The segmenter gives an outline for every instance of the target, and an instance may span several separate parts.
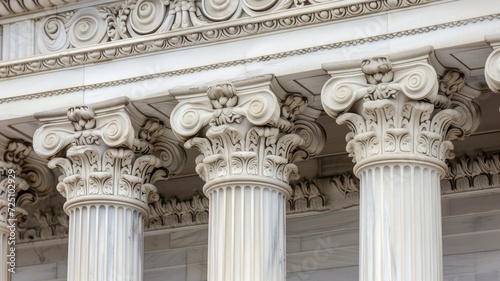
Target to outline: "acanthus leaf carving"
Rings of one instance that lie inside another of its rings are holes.
[[[482,152],[473,157],[464,155],[448,162],[448,171],[447,173],[441,182],[442,192],[443,194],[463,192],[488,188],[500,187],[500,154],[496,153],[487,154]]]
[[[359,180],[351,173],[345,173],[340,175],[331,177],[330,182],[333,188],[337,189],[344,197],[345,200],[350,204],[355,205],[359,205]]]
[[[293,193],[287,203],[287,210],[288,214],[297,213],[301,213],[311,211],[319,211],[326,210],[327,208],[326,196],[322,193],[316,179],[310,180],[305,179],[301,179],[298,183],[292,186]]]

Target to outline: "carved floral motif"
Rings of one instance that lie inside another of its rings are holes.
[[[18,237],[21,242],[27,242],[41,240],[64,238],[68,236],[69,217],[62,211],[56,212],[52,209],[48,209],[43,211],[37,210],[32,214],[30,216],[28,221],[29,225],[22,223],[17,227]]]
[[[151,214],[146,224],[147,229],[175,228],[175,227],[195,225],[208,223],[208,219],[209,203],[208,198],[196,192],[189,200],[185,200],[183,201],[179,200],[175,197],[165,200],[161,199],[151,204],[150,205]]]
[[[495,187],[500,187],[500,154],[489,154],[481,153],[474,157],[464,155],[457,159],[448,162],[448,171],[441,183],[441,189],[443,194],[460,192]]]
[[[301,179],[298,183],[292,186],[293,193],[287,203],[287,213],[301,213],[309,211],[319,211],[327,209],[326,196],[321,192],[317,182],[315,179],[311,180]]]
[[[344,174],[336,176],[331,177],[330,182],[333,188],[336,188],[344,197],[347,202],[354,205],[359,205],[359,180],[351,173],[344,173]]]

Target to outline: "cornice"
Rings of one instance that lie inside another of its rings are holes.
[[[272,9],[263,15],[259,13],[247,18],[226,20],[213,23],[204,23],[194,27],[188,26],[166,32],[154,33],[129,39],[122,39],[111,42],[111,36],[107,34],[117,34],[118,30],[99,31],[100,37],[98,41],[99,45],[84,47],[86,43],[80,42],[75,34],[68,33],[66,37],[73,39],[74,46],[83,46],[79,48],[60,50],[55,52],[23,59],[0,63],[0,78],[10,77],[50,70],[65,68],[138,55],[202,44],[213,43],[285,30],[352,18],[439,1],[441,0],[393,0],[374,0],[370,1],[343,1],[328,3],[321,3],[322,1],[311,1],[315,5],[306,6],[277,12]],[[76,11],[75,14],[82,13],[89,17],[94,15],[96,23],[99,13],[96,8],[95,11]],[[121,22],[106,22],[104,28],[121,24]],[[67,48],[70,44],[56,43]],[[72,20],[73,27],[77,20]]]
[[[403,37],[432,32],[439,30],[458,27],[485,21],[491,21],[500,19],[500,14],[489,15],[450,22],[418,28],[411,29],[379,35],[365,37],[353,40],[349,40],[328,44],[282,52],[266,55],[199,66],[171,71],[162,72],[123,79],[79,86],[55,90],[32,94],[21,95],[10,97],[0,99],[0,104],[63,95],[76,92],[110,87],[129,84],[147,80],[165,77],[173,77],[187,75],[193,73],[225,68],[259,62],[265,62],[300,55],[347,47],[360,45],[373,42],[388,40],[395,38]],[[55,69],[70,66],[55,62],[60,58],[56,56],[52,58],[39,58],[35,61],[25,60],[21,60],[16,62],[0,63],[0,78],[5,78],[10,77],[7,73],[14,67],[19,74],[11,75],[12,76],[41,72],[45,70],[30,70],[29,64],[42,64],[44,60],[50,60],[54,61]]]

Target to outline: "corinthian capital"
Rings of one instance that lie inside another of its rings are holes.
[[[37,154],[50,160],[48,164],[52,168],[58,167],[63,174],[57,188],[68,201],[65,206],[72,202],[78,202],[84,199],[107,200],[113,197],[129,203],[138,204],[147,212],[147,204],[158,199],[154,182],[165,179],[181,170],[185,161],[185,151],[179,146],[161,121],[144,116],[126,99],[118,99],[113,101],[101,103],[90,106],[80,106],[62,110],[39,114],[35,116],[44,124],[34,133],[35,144],[34,149]]]
[[[232,83],[222,83],[195,90],[172,92],[181,101],[172,113],[171,126],[176,135],[185,142],[186,148],[197,147],[202,154],[197,159],[197,172],[207,182],[226,176],[258,176],[286,183],[291,179],[297,178],[298,169],[294,163],[319,153],[324,145],[325,137],[323,130],[314,120],[321,113],[308,107],[308,101],[300,95],[287,93],[280,87],[271,75]]]
[[[451,69],[439,76],[429,62],[430,49],[423,49],[410,54],[387,57],[379,57],[341,65],[323,65],[331,76],[322,89],[322,102],[326,112],[337,119],[337,123],[349,125],[351,131],[347,136],[347,150],[358,167],[368,161],[399,158],[403,159],[429,157],[435,159],[439,165],[445,168],[444,160],[452,157],[453,140],[461,139],[475,131],[479,123],[479,106],[461,90],[464,86],[464,76],[460,73]]]
[[[494,36],[488,37],[487,40],[493,48],[493,52],[489,56],[486,62],[485,69],[485,78],[488,85],[492,91],[496,93],[500,93],[500,34]]]

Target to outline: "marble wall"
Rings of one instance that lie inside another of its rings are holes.
[[[479,193],[442,197],[444,269],[445,281],[500,281],[500,192],[491,191]],[[292,281],[319,280],[358,281],[358,212],[357,207],[346,210],[289,217],[287,221],[287,280]],[[148,232],[145,239],[144,276],[145,281],[171,280],[176,281],[197,281],[206,280],[207,233],[206,225],[175,230]],[[16,274],[13,275],[12,281],[66,281],[66,260],[67,252],[65,240],[23,244],[18,247],[19,262]]]

